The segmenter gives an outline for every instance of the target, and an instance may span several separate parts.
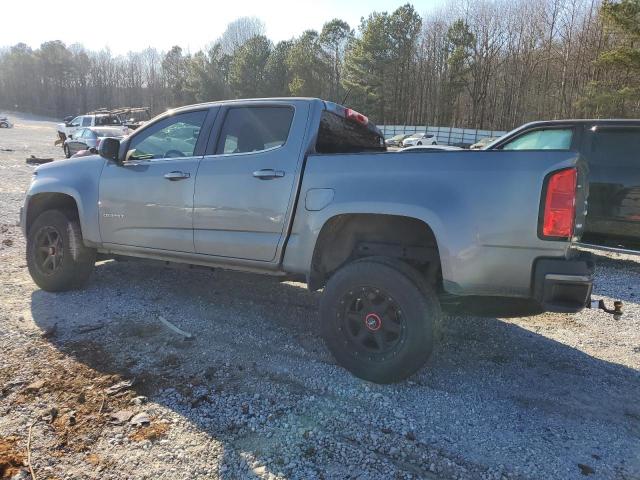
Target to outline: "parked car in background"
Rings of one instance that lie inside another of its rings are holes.
[[[430,145],[437,145],[437,140],[434,135],[426,133],[417,133],[413,134],[402,141],[402,146],[405,147],[411,146]]]
[[[102,114],[90,114],[78,116],[67,122],[61,123],[57,125],[58,139],[55,144],[63,144],[63,148],[66,139],[80,129],[88,127],[110,127],[118,129],[120,132],[119,136],[126,135],[130,132],[130,128],[123,124],[122,120],[117,115],[101,113]]]
[[[546,311],[578,312],[591,302],[593,264],[588,255],[572,249],[584,222],[585,183],[582,158],[573,151],[387,153],[381,131],[362,114],[328,101],[304,98],[278,98],[206,103],[167,111],[122,140],[104,138],[96,155],[50,163],[36,168],[21,211],[21,226],[27,238],[27,265],[34,282],[48,292],[78,288],[89,279],[97,257],[127,256],[253,272],[306,281],[310,290],[323,289],[317,326],[338,363],[360,377],[380,384],[401,380],[418,370],[431,355],[442,316],[438,294],[516,297],[535,300]]]
[[[119,108],[109,109],[103,108],[87,113],[87,115],[107,115],[119,117],[121,124],[129,128],[129,130],[134,130],[145,124],[145,123],[151,119],[150,109],[145,107],[123,107]]]
[[[413,146],[400,149],[401,152],[418,152],[439,151],[460,151],[465,149],[460,147],[447,145],[424,145],[420,146]]]
[[[589,170],[588,177],[589,186],[588,209],[582,242],[594,245],[625,249],[640,250],[640,120],[568,120],[535,122],[527,124],[511,132],[486,148],[490,150],[547,150],[574,151],[587,161]]]
[[[12,128],[13,126],[13,125],[6,116],[0,116],[0,128]]]
[[[500,137],[486,137],[481,139],[477,142],[471,145],[469,148],[473,150],[486,148],[485,147],[493,142],[499,138]]]
[[[402,141],[412,135],[410,134],[400,134],[394,136],[389,139],[385,140],[385,143],[387,147],[398,147],[402,146]]]
[[[122,130],[118,128],[110,127],[94,127],[90,128],[83,128],[77,131],[64,141],[63,148],[65,155],[68,158],[77,153],[84,150],[97,150],[103,138],[108,137],[112,137],[120,139],[124,137]]]

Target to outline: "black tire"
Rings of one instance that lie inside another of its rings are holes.
[[[7,128],[10,126],[5,122],[0,122],[0,128]]]
[[[71,154],[69,146],[66,143],[63,147],[63,150],[66,158],[70,158],[71,156]]]
[[[442,313],[440,303],[434,288],[418,270],[407,263],[396,258],[380,256],[370,256],[356,261],[359,262],[368,261],[375,262],[387,265],[400,271],[412,281],[426,297],[432,296],[436,301],[438,312],[434,319],[434,334],[437,341],[441,340],[443,335],[442,320]]]
[[[80,288],[86,284],[94,268],[96,255],[95,249],[84,246],[79,222],[70,214],[66,214],[57,210],[48,210],[38,216],[29,229],[27,237],[27,262],[29,273],[36,284],[44,290],[52,292],[65,291]]]
[[[435,329],[441,315],[438,300],[432,288],[425,282],[422,288],[417,286],[409,274],[402,272],[404,268],[378,259],[363,259],[348,264],[333,275],[324,290],[320,306],[320,311],[322,322],[321,329],[325,342],[339,364],[360,378],[378,383],[391,383],[405,379],[421,368],[431,355],[434,343]]]

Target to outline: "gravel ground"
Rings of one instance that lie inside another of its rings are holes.
[[[0,361],[0,478],[28,479],[27,444],[31,425],[31,463],[38,479],[363,478],[521,479],[640,478],[640,258],[612,254],[598,256],[595,298],[624,300],[626,313],[618,320],[603,312],[587,310],[575,315],[549,314],[517,318],[448,314],[442,344],[427,367],[402,384],[381,386],[358,380],[336,365],[318,337],[317,294],[306,292],[304,285],[233,272],[165,268],[137,262],[102,262],[86,291],[57,294],[42,292],[31,282],[24,260],[25,243],[15,222],[33,169],[24,163],[27,155],[62,157],[60,148],[53,147],[54,123],[33,117],[13,115],[15,129],[0,130],[0,258],[1,262]],[[195,337],[188,341],[165,326],[162,317]]]

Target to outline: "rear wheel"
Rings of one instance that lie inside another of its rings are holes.
[[[321,302],[322,333],[327,345],[339,364],[360,378],[378,383],[389,383],[399,381],[413,374],[427,361],[433,350],[435,325],[439,322],[440,312],[438,301],[431,287],[425,283],[421,289],[403,270],[379,260],[364,259],[349,264],[334,274],[327,284]]]
[[[79,222],[71,216],[56,210],[48,210],[39,215],[29,229],[27,240],[27,263],[30,275],[36,284],[44,290],[54,292],[75,289],[84,285],[88,280],[94,267],[96,255],[95,249],[84,247]]]

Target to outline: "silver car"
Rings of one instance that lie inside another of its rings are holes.
[[[97,150],[103,138],[110,137],[121,139],[123,137],[121,129],[108,127],[93,127],[89,128],[82,128],[65,140],[63,147],[66,158],[69,158],[73,155],[81,151],[94,149]]]

